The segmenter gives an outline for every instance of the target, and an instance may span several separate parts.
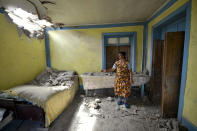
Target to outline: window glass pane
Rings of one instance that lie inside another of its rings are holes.
[[[120,44],[129,44],[129,37],[120,37]]]
[[[118,38],[108,38],[108,44],[118,44]]]

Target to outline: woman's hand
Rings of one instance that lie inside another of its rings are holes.
[[[101,72],[106,72],[106,69],[102,69]]]

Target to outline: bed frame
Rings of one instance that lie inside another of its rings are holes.
[[[42,108],[39,107],[35,105],[29,104],[28,102],[22,101],[17,101],[14,99],[0,98],[0,107],[14,112],[14,119],[23,120],[30,120],[39,121],[45,123],[45,114]]]

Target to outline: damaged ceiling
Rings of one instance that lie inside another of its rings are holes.
[[[0,0],[0,7],[4,9],[6,17],[8,20],[16,24],[19,27],[16,29],[20,30],[17,32],[22,32],[26,34],[28,37],[33,38],[40,38],[40,39],[44,38],[44,28],[46,27],[50,27],[53,25],[50,21],[50,18],[46,16],[48,15],[45,13],[47,13],[46,9],[39,0]]]
[[[72,26],[87,25],[110,24],[124,23],[135,22],[141,22],[145,21],[157,10],[162,6],[170,0],[109,0],[66,0],[0,0],[0,8],[2,8],[7,12],[6,14],[11,18],[12,22],[18,25],[19,29],[23,30],[24,33],[30,37],[43,38],[44,34],[44,28],[47,27]]]
[[[47,15],[52,19],[54,23],[62,23],[66,26],[90,25],[107,24],[111,24],[135,22],[139,22],[147,20],[154,12],[169,0],[48,0],[55,3],[56,4],[47,4],[43,5],[47,8]]]

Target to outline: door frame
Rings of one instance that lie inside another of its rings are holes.
[[[109,46],[122,46],[120,45],[116,45],[118,44],[112,45],[107,44],[107,38],[118,37],[128,37],[129,35],[129,44],[123,44],[123,46],[126,45],[130,45],[131,54],[130,55],[130,63],[133,71],[135,72],[136,70],[136,57],[137,41],[137,32],[115,32],[111,33],[103,33],[102,36],[102,69],[106,69],[106,47]]]
[[[182,112],[183,114],[184,97],[185,89],[186,85],[187,73],[188,59],[189,47],[190,33],[191,15],[191,1],[189,1],[181,7],[172,13],[164,19],[159,22],[152,27],[151,36],[151,46],[150,67],[150,75],[151,77],[152,65],[153,41],[155,36],[154,35],[157,27],[161,26],[163,24],[168,22],[176,16],[181,13],[185,13],[186,14],[185,34],[184,47],[183,56],[182,69],[181,82],[180,89],[179,102],[178,113],[178,117],[177,115],[178,120],[182,122],[183,118]]]

